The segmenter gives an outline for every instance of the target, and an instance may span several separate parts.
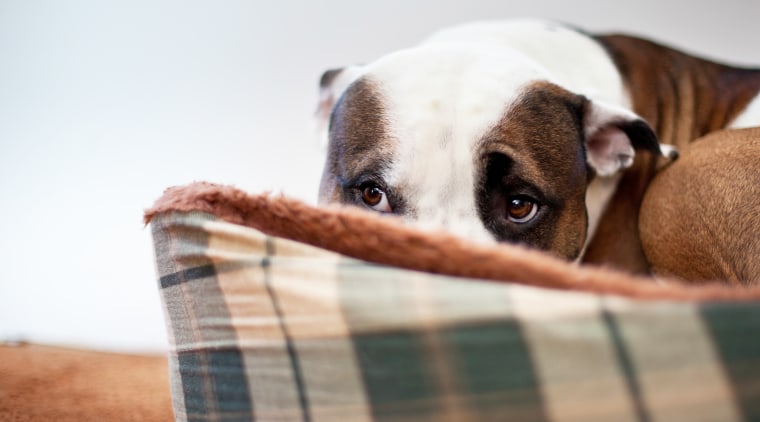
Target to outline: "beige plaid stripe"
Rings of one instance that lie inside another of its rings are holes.
[[[644,401],[652,421],[686,422],[699,421],[741,421],[731,389],[709,336],[704,327],[695,305],[687,303],[637,303],[633,307],[631,302],[608,298],[607,307],[615,313],[628,347],[641,387]]]
[[[536,366],[550,419],[557,422],[626,421],[637,421],[636,414],[612,345],[607,339],[608,333],[601,318],[602,309],[599,298],[595,296],[570,292],[550,291],[526,287],[517,286],[510,291],[510,296],[530,344],[531,351],[535,358]]]
[[[254,405],[254,416],[258,419],[298,420],[301,414],[295,379],[292,372],[285,337],[273,303],[269,297],[265,269],[262,264],[266,256],[266,237],[253,230],[220,222],[205,222],[202,228],[209,236],[207,255],[213,259],[220,270],[216,278],[223,293],[231,319],[228,323],[235,329],[238,345],[244,350],[243,357],[247,378],[257,382],[250,382],[248,386],[251,401]]]
[[[353,361],[353,351],[338,300],[335,270],[341,256],[283,239],[269,238],[254,230],[217,221],[202,224],[210,239],[208,255],[219,261],[218,265],[239,264],[237,270],[221,272],[218,279],[224,293],[241,348],[246,349],[245,362],[249,378],[259,381],[250,385],[251,400],[255,405],[255,416],[262,419],[331,421],[338,416],[351,414],[351,421],[369,420],[361,380]],[[292,340],[301,373],[307,409],[303,409],[287,343]],[[335,365],[324,365],[327,355]],[[266,268],[259,265],[265,258],[269,262]]]
[[[274,258],[272,275],[273,287],[276,290],[300,359],[309,406],[311,420],[333,421],[338,418],[348,421],[364,421],[370,419],[360,373],[354,358],[354,353],[350,338],[350,334],[341,309],[336,273],[340,260],[339,255],[330,255],[322,260],[302,263],[288,262],[288,258]],[[296,248],[292,242],[277,242],[274,247],[275,253],[279,254],[281,245],[288,254]]]

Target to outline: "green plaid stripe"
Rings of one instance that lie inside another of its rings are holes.
[[[305,245],[266,236],[254,230],[220,221],[208,214],[171,212],[158,215],[152,222],[160,284],[171,344],[172,381],[175,413],[179,420],[392,420],[648,421],[758,420],[760,413],[760,304],[642,301],[440,276],[368,264]]]
[[[479,291],[470,291],[461,280],[389,268],[354,264],[341,267],[339,271],[343,311],[350,328],[373,418],[380,420],[474,420],[506,419],[538,421],[545,420],[530,357],[519,324],[515,319],[504,287],[491,283],[481,283]]]
[[[729,378],[741,413],[746,421],[760,422],[760,331],[760,306],[754,303],[740,303],[736,304],[714,303],[700,307],[700,312],[707,328],[713,338],[717,354],[721,359],[725,372]]]

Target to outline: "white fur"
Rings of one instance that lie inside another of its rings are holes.
[[[660,150],[663,156],[669,158],[669,159],[673,159],[677,158],[678,154],[678,149],[674,146],[666,144],[660,144]]]
[[[760,94],[758,94],[745,109],[728,127],[734,129],[742,128],[755,127],[760,126]]]
[[[591,240],[597,229],[603,213],[612,197],[615,192],[621,178],[623,174],[618,174],[611,177],[604,178],[600,177],[594,178],[590,183],[586,192],[586,202],[588,221],[587,238],[582,251],[578,258],[579,261],[584,256],[586,248]]]
[[[476,22],[441,30],[427,39],[426,43],[469,43],[497,49],[506,48],[518,50],[552,72],[553,79],[557,84],[591,99],[630,108],[630,103],[626,95],[623,82],[616,67],[600,44],[585,35],[553,22],[532,19]]]

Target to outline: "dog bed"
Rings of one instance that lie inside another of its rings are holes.
[[[667,280],[660,282],[603,268],[580,266],[514,245],[485,246],[443,233],[417,231],[394,219],[347,207],[316,208],[283,196],[249,194],[229,186],[197,183],[168,190],[145,215],[154,236],[158,278],[170,341],[169,364],[174,413],[178,420],[419,421],[473,420],[566,421],[758,421],[760,411],[760,288],[728,288],[720,285],[686,286]]]

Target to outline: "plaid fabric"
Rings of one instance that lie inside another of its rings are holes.
[[[170,367],[174,409],[177,420],[416,421],[760,421],[760,302],[685,302],[645,301],[427,274],[370,264],[231,224],[203,212],[164,212],[152,219],[159,280],[170,340]]]

